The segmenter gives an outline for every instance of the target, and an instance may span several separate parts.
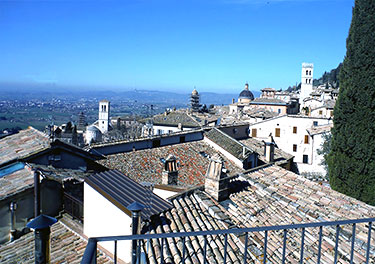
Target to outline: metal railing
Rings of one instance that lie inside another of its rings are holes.
[[[375,263],[375,247],[371,245],[371,237],[372,223],[375,222],[375,218],[334,221],[308,223],[287,225],[244,228],[190,232],[166,233],[137,235],[98,237],[93,237],[89,239],[87,246],[82,259],[81,264],[96,263],[97,251],[97,242],[114,241],[114,263],[117,263],[117,241],[131,241],[136,240],[138,246],[137,251],[137,258],[132,260],[132,263],[144,263],[146,259],[141,260],[140,255],[141,242],[147,242],[153,239],[161,239],[161,249],[168,244],[167,238],[182,238],[182,254],[181,263],[184,264],[187,256],[185,241],[187,237],[204,237],[203,251],[204,263],[209,263],[207,256],[207,247],[208,241],[207,236],[215,236],[224,235],[224,250],[223,255],[224,263],[226,263],[228,256],[227,252],[228,242],[228,235],[240,234],[245,234],[244,245],[244,250],[240,257],[243,257],[243,263],[254,263],[254,260],[248,260],[248,255],[251,253],[249,247],[249,234],[257,232],[264,232],[264,240],[262,254],[262,259],[258,260],[256,263],[286,263],[287,261],[286,257],[287,239],[289,233],[301,230],[300,245],[300,254],[299,263],[304,263],[305,243],[305,238],[306,230],[310,228],[319,228],[316,261],[315,263],[326,263],[321,261],[322,251],[323,230],[326,228],[335,228],[335,242],[333,260],[334,264],[338,263],[339,242],[339,238],[344,226],[351,227],[350,244],[350,250],[346,253],[351,264],[354,263],[355,244],[361,243],[360,248],[364,250],[365,254],[363,263],[369,263],[371,257],[371,263]],[[273,231],[283,232],[282,245],[280,244],[282,255],[281,262],[273,262],[268,260],[267,250],[269,233]],[[356,228],[358,224],[368,224],[367,229],[367,241],[358,240],[356,237]],[[165,263],[163,249],[160,252],[160,263]],[[355,248],[358,249],[358,244]]]
[[[66,212],[74,218],[72,219],[77,219],[81,221],[82,223],[83,219],[83,204],[80,200],[65,192],[64,193],[64,198],[63,196],[64,206],[64,211]]]

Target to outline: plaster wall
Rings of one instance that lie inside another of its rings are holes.
[[[321,135],[315,135],[313,139],[308,133],[306,129],[311,128],[316,121],[318,125],[325,125],[333,122],[331,120],[318,118],[291,116],[282,116],[282,117],[270,119],[250,125],[250,131],[255,128],[257,131],[257,135],[256,139],[261,140],[268,140],[271,133],[275,142],[280,149],[295,156],[294,161],[300,170],[299,172],[314,171],[322,171],[322,167],[320,163],[322,156],[317,154],[317,149],[319,149],[322,141]],[[308,159],[308,163],[303,163],[303,155],[307,155]],[[276,128],[280,129],[280,137],[276,137]],[[305,143],[305,136],[308,136],[308,143]],[[293,133],[293,127],[297,128],[296,133]],[[297,148],[294,152],[293,145],[296,145]]]
[[[84,234],[89,237],[108,236],[131,235],[131,227],[132,219],[128,215],[113,204],[98,192],[85,182],[84,185]],[[119,258],[124,261],[129,263],[131,260],[131,241],[118,241],[117,246],[117,253]],[[98,243],[113,254],[114,252],[114,242],[103,242]]]

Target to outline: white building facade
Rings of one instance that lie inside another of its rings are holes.
[[[269,141],[271,135],[274,141],[280,149],[295,156],[294,161],[296,163],[299,173],[318,173],[325,175],[326,173],[325,168],[320,164],[323,159],[322,155],[320,155],[316,152],[321,148],[322,141],[323,143],[322,133],[311,132],[316,131],[320,128],[325,131],[330,131],[330,127],[326,128],[332,124],[332,119],[295,115],[285,115],[269,119],[250,125],[250,136],[260,140]]]

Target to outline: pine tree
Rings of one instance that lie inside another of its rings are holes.
[[[340,84],[339,96],[334,111],[334,127],[332,131],[332,149],[328,159],[330,182],[333,189],[341,192],[370,204],[375,205],[375,47],[375,0],[356,0],[353,10],[353,15],[348,38],[347,39],[347,53],[339,76]]]

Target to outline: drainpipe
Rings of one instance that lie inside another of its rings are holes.
[[[34,216],[35,218],[40,215],[41,210],[40,209],[40,172],[37,170],[35,170],[34,173]]]
[[[34,252],[35,264],[50,264],[50,226],[57,222],[55,218],[42,214],[35,218],[25,226],[34,229],[35,241],[35,250]]]
[[[141,212],[145,207],[144,205],[137,202],[134,202],[126,208],[132,212],[132,235],[140,234],[139,233],[140,228]],[[136,264],[137,263],[137,259],[139,259],[139,251],[137,247],[137,240],[132,240],[132,264]]]
[[[14,241],[16,239],[16,235],[15,220],[16,220],[15,217],[15,211],[17,207],[17,204],[15,202],[11,202],[10,204],[11,220],[11,228],[10,233],[11,237],[11,241]]]

